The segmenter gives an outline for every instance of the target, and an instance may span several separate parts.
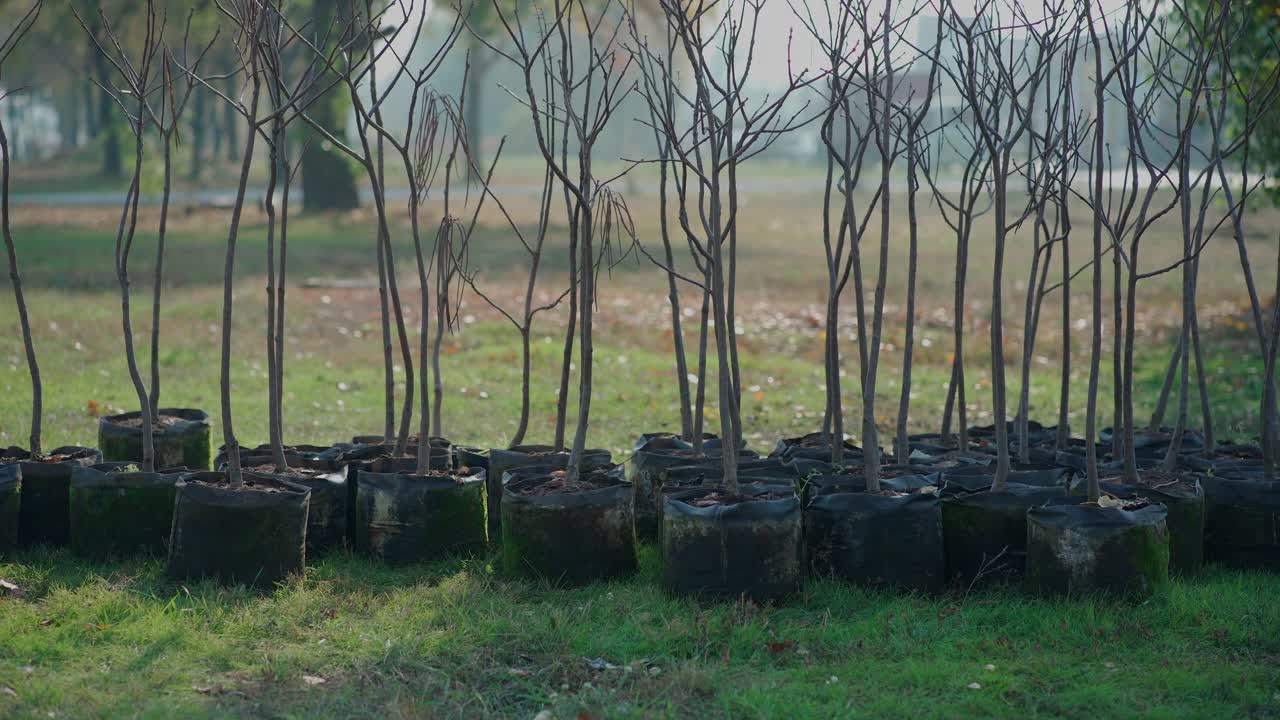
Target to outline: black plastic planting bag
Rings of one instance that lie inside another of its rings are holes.
[[[662,525],[662,516],[665,496],[683,490],[720,485],[723,481],[723,466],[720,460],[711,459],[697,464],[676,466],[661,471],[656,497],[657,525],[660,536]],[[792,465],[780,458],[739,459],[738,476],[741,483],[766,484],[795,489],[798,483],[798,478]]]
[[[489,470],[489,451],[485,449],[467,446],[453,445],[453,464],[455,468],[464,468],[484,470]]]
[[[95,449],[73,446],[63,446],[48,452],[47,456],[61,458],[59,462],[38,462],[30,460],[30,453],[17,447],[12,447],[0,452],[0,456],[21,466],[22,487],[18,528],[18,544],[24,548],[39,545],[62,546],[67,544],[69,524],[68,513],[71,474],[75,467],[85,467],[101,462],[101,453]]]
[[[320,460],[338,460],[346,453],[354,450],[357,446],[345,443],[328,446],[301,444],[284,446],[284,452],[288,455]],[[270,444],[261,444],[253,448],[249,448],[242,446],[239,449],[243,465],[247,458],[253,457],[270,456],[272,449]],[[228,457],[225,446],[220,446],[213,460],[213,469],[218,470],[223,468],[226,464]]]
[[[308,475],[277,475],[274,470],[260,469],[273,463],[271,456],[247,456],[242,459],[242,468],[256,468],[256,474],[269,475],[311,490],[307,526],[307,552],[313,556],[341,547],[348,537],[349,508],[348,465],[344,462],[315,456],[286,454],[286,461],[289,467],[306,469],[315,473]]]
[[[481,552],[485,546],[485,470],[471,467],[471,475],[436,474],[416,475],[416,461],[409,459],[377,461],[362,471],[356,506],[356,548],[392,563],[430,562],[448,556]]]
[[[201,410],[182,408],[161,408],[158,413],[162,417],[174,418],[176,422],[153,430],[154,467],[161,468],[185,467],[191,470],[205,470],[210,468],[210,424],[208,414]],[[98,444],[105,462],[124,461],[141,462],[143,453],[143,434],[141,426],[123,425],[124,421],[138,421],[142,414],[138,411],[118,415],[101,417],[98,426]]]
[[[1212,456],[1207,458],[1200,454],[1184,454],[1179,457],[1179,465],[1192,471],[1220,476],[1236,476],[1253,477],[1266,480],[1262,449],[1256,444],[1240,444],[1229,442],[1218,443]]]
[[[1121,499],[1132,499],[1136,498],[1163,505],[1166,509],[1166,524],[1169,534],[1170,562],[1170,573],[1189,576],[1199,573],[1203,566],[1206,505],[1204,490],[1197,478],[1189,476],[1184,478],[1191,488],[1179,488],[1175,486],[1155,487],[1134,486],[1123,483],[1121,478],[1114,478],[1109,482],[1102,482],[1100,488],[1105,493]],[[1084,478],[1077,478],[1072,485],[1072,495],[1086,495],[1087,489]]]
[[[1059,498],[1044,506],[1032,508],[1027,512],[1027,541],[1026,584],[1032,591],[1044,594],[1067,595],[1086,593],[1104,593],[1144,599],[1169,587],[1169,538],[1165,508],[1158,504],[1147,504],[1132,510],[1116,507],[1102,507],[1084,502],[1084,497]]]
[[[229,583],[269,588],[291,574],[303,571],[305,565],[306,532],[310,490],[294,484],[248,473],[244,474],[245,487],[232,489],[224,472],[200,472],[181,477],[177,483],[168,564],[168,574],[176,579],[212,578]]]
[[[739,493],[744,496],[771,494],[785,495],[778,499],[744,500],[733,504],[696,507],[690,502],[713,492],[722,492],[722,488],[704,487],[667,495],[664,500],[662,540],[662,584],[668,592],[708,599],[731,599],[744,596],[759,601],[783,598],[799,591],[803,580],[803,531],[800,501],[796,495],[776,486],[742,485]]]
[[[17,546],[20,511],[21,467],[17,463],[9,465],[0,465],[0,556],[9,555]]]
[[[943,523],[947,562],[947,576],[950,581],[968,585],[979,579],[998,582],[1021,578],[1025,569],[1027,528],[1026,517],[1028,509],[1041,506],[1056,498],[1064,497],[1067,489],[1060,487],[1039,487],[1009,484],[1004,491],[984,491],[947,497],[943,503]]]
[[[1159,459],[1165,456],[1171,443],[1173,435],[1173,428],[1161,428],[1156,433],[1143,430],[1135,432],[1134,443],[1135,454],[1138,458]],[[1186,454],[1200,452],[1204,450],[1204,436],[1197,430],[1185,429],[1180,447],[1180,453]],[[1099,434],[1099,441],[1110,449],[1113,438],[1113,429],[1107,426]]]
[[[705,446],[702,455],[695,454],[691,444],[677,438],[655,438],[635,451],[631,456],[628,466],[628,479],[632,484],[635,497],[636,531],[640,539],[649,540],[657,537],[658,531],[658,498],[662,480],[663,471],[676,467],[719,462],[720,454],[718,449],[711,449]],[[742,450],[738,462],[751,461],[757,458],[754,452]]]
[[[815,474],[801,480],[799,484],[799,493],[803,507],[808,507],[810,501],[817,496],[835,493],[860,493],[866,490],[866,478],[861,475],[830,473],[832,474]],[[891,477],[881,477],[880,484],[882,489],[898,492],[912,493],[930,486],[937,487],[937,475],[920,473],[910,474],[896,474]]]
[[[969,465],[940,470],[939,478],[944,494],[950,495],[981,491],[989,488],[993,482],[996,469],[994,465],[980,466]],[[1045,468],[1024,468],[1016,467],[1010,471],[1008,480],[1010,484],[1040,487],[1057,487],[1065,489],[1074,472],[1068,468],[1061,467]]]
[[[1225,477],[1203,476],[1200,481],[1204,489],[1206,505],[1205,539],[1206,559],[1234,567],[1266,569],[1280,572],[1280,481],[1261,480],[1247,477]]]
[[[347,537],[352,546],[356,544],[355,531],[358,522],[356,515],[358,489],[361,473],[373,463],[382,459],[391,457],[395,450],[394,445],[372,444],[356,444],[343,447],[338,460],[347,464]],[[451,450],[446,441],[432,437],[429,469],[433,471],[445,471],[450,469],[453,461]],[[408,449],[411,458],[416,452],[416,444],[411,443]],[[360,439],[368,436],[356,436]]]
[[[505,478],[501,502],[502,569],[509,576],[545,579],[556,584],[577,585],[632,574],[636,568],[632,487],[622,478],[621,467],[596,471],[608,477],[597,488],[587,490],[539,495],[525,493],[552,479],[544,469],[526,474],[517,470]]]
[[[171,534],[177,480],[186,470],[171,470],[159,472],[141,472],[132,463],[114,462],[74,468],[70,482],[69,507],[69,544],[73,552],[82,557],[97,560],[126,556],[137,553],[163,554]]]
[[[826,482],[817,482],[811,489],[811,495],[804,509],[805,544],[810,560],[810,569],[815,575],[831,576],[865,585],[884,586],[930,593],[941,592],[945,583],[945,556],[943,543],[941,502],[936,493],[915,492],[903,495],[867,494],[854,483],[830,493]]]
[[[504,449],[493,449],[489,451],[489,465],[487,477],[487,509],[488,537],[492,543],[505,536],[501,532],[502,504],[504,476],[512,469],[533,466],[547,466],[559,469],[567,467],[570,454],[569,450],[557,451],[553,446],[528,444]],[[611,464],[611,454],[605,449],[586,449],[582,461],[583,469]]]
[[[824,440],[822,433],[816,432],[799,437],[779,439],[769,457],[779,457],[790,460],[800,458],[828,461],[832,460],[833,445],[831,436]],[[844,452],[843,457],[845,462],[861,462],[864,455],[864,450],[846,439],[843,443]]]
[[[683,440],[679,434],[670,432],[648,432],[640,435],[633,446],[634,450],[641,449],[653,441],[659,441],[674,440],[681,443],[686,443],[692,448],[692,442]],[[722,444],[717,434],[704,432],[702,435],[704,451],[719,451]],[[740,451],[745,450],[746,446],[745,438],[738,443]]]

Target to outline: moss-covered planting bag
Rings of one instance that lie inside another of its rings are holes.
[[[161,468],[185,467],[191,470],[206,470],[210,468],[210,424],[208,414],[202,410],[185,408],[160,408],[153,432],[154,467]],[[98,424],[98,445],[105,462],[141,462],[143,453],[143,437],[140,411],[101,417]]]
[[[348,466],[347,485],[347,518],[348,540],[352,547],[356,545],[355,531],[358,525],[356,510],[358,503],[358,489],[361,472],[369,467],[375,462],[393,456],[395,449],[393,445],[380,445],[381,437],[377,437],[377,443],[346,445],[339,459]],[[453,460],[451,446],[441,438],[432,438],[429,469],[433,471],[446,471],[451,468]],[[416,440],[408,448],[409,457],[413,457],[416,452]],[[364,439],[372,436],[356,436],[356,440]]]
[[[941,502],[934,487],[917,483],[927,482],[924,477],[902,478],[898,490],[890,489],[888,481],[879,494],[866,493],[864,480],[849,478],[846,484],[821,475],[808,485],[809,498],[804,506],[804,530],[810,570],[816,575],[830,576],[864,585],[881,586],[931,593],[943,591],[946,575],[942,528]]]
[[[124,557],[138,553],[164,555],[171,534],[177,481],[186,470],[172,470],[157,472],[141,472],[134,463],[111,462],[73,469],[70,482],[69,505],[69,544],[73,552],[82,557],[95,560]]]
[[[1005,582],[1022,578],[1025,569],[1027,528],[1026,517],[1028,509],[1041,506],[1056,498],[1064,497],[1067,489],[1060,487],[1040,487],[1009,484],[1002,492],[988,490],[946,497],[943,502],[942,514],[948,580],[966,587],[978,579],[987,582]]]
[[[1033,592],[1051,595],[1102,593],[1144,599],[1169,587],[1169,537],[1164,506],[1139,500],[1135,506],[1107,507],[1085,502],[1081,497],[1057,498],[1046,505],[1029,509],[1027,513],[1026,585]]]
[[[74,468],[90,466],[101,462],[101,453],[96,449],[74,446],[63,446],[50,451],[41,458],[33,458],[29,452],[13,446],[0,452],[0,464],[18,463],[21,467],[22,486],[18,532],[18,543],[22,548],[39,545],[66,546],[69,535],[69,496],[71,475]]]
[[[577,585],[628,575],[636,570],[633,497],[630,484],[621,478],[621,468],[585,470],[578,486],[562,491],[553,491],[559,477],[545,471],[508,473],[501,501],[502,523],[501,567],[507,576],[545,579],[556,584]]]
[[[723,488],[703,487],[670,494],[664,498],[662,541],[662,585],[670,593],[708,599],[735,599],[743,596],[759,601],[782,599],[800,591],[804,578],[802,513],[799,499],[794,492],[778,486],[745,484],[740,487],[740,498],[704,505],[708,499],[723,492]]]
[[[482,552],[485,546],[485,471],[476,467],[467,474],[436,470],[427,475],[416,475],[416,461],[412,459],[382,459],[361,470],[361,481],[357,491],[355,536],[357,549],[396,564],[431,561],[453,555]]]
[[[1280,481],[1261,480],[1250,477],[1227,477],[1201,476],[1200,481],[1204,489],[1206,506],[1205,535],[1206,560],[1233,567],[1280,571]]]
[[[349,508],[348,467],[345,462],[308,455],[286,454],[286,462],[291,472],[284,474],[277,473],[269,456],[247,456],[242,458],[242,469],[261,475],[269,475],[311,490],[307,526],[307,551],[311,557],[342,547],[348,537]]]
[[[182,476],[178,479],[168,560],[168,574],[175,579],[213,578],[225,583],[268,588],[305,568],[307,516],[311,491],[307,488],[270,477],[246,473],[244,487],[232,487],[225,472],[200,472]]]
[[[489,465],[487,475],[487,512],[488,536],[491,542],[497,542],[506,536],[501,532],[503,487],[505,475],[513,469],[535,466],[546,466],[558,469],[566,468],[571,454],[566,450],[561,451],[550,445],[527,444],[503,449],[490,449],[489,454]],[[611,463],[610,451],[599,449],[586,449],[582,461],[584,468],[602,466]]]
[[[1196,476],[1187,475],[1165,482],[1162,473],[1151,475],[1144,473],[1141,485],[1124,484],[1122,478],[1117,477],[1101,483],[1101,490],[1107,494],[1124,500],[1139,499],[1163,505],[1166,510],[1166,525],[1169,533],[1170,563],[1170,574],[1189,576],[1198,574],[1203,567],[1206,506],[1204,490]],[[1072,495],[1082,496],[1086,494],[1085,478],[1081,477],[1072,482]]]
[[[9,555],[17,546],[21,496],[21,467],[18,463],[8,465],[0,465],[0,557]]]

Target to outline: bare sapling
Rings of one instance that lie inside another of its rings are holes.
[[[183,66],[182,70],[195,82],[221,99],[231,111],[247,123],[247,131],[244,136],[239,177],[232,207],[224,260],[220,374],[221,417],[229,483],[234,488],[243,487],[241,457],[233,426],[230,376],[235,260],[249,177],[259,138],[279,139],[277,123],[288,124],[304,113],[310,102],[323,95],[320,85],[334,86],[334,82],[316,70],[333,64],[335,56],[344,46],[336,46],[330,56],[319,55],[310,58],[294,86],[282,86],[279,62],[282,48],[303,38],[289,23],[280,5],[266,0],[229,0],[218,5],[219,11],[228,18],[234,29],[232,44],[237,59],[232,73],[244,75],[245,92],[234,98],[213,85],[227,77],[201,77],[194,66]],[[318,32],[328,34],[334,28],[319,28]],[[279,388],[273,381],[270,392],[277,393]],[[278,157],[273,154],[273,174]],[[273,105],[268,109],[263,107],[265,101]],[[273,413],[272,424],[279,419]]]
[[[885,188],[878,185],[863,209],[857,209],[855,191],[860,184],[868,150],[882,144],[881,126],[890,103],[880,101],[880,89],[872,86],[887,59],[878,38],[890,34],[881,22],[869,25],[867,3],[842,3],[832,14],[832,7],[824,6],[824,15],[815,15],[807,4],[791,9],[822,50],[826,76],[820,86],[824,106],[820,134],[825,149],[826,171],[823,193],[823,240],[827,274],[824,355],[826,395],[823,428],[824,441],[830,444],[832,464],[844,462],[844,417],[839,334],[840,299],[855,270],[859,331],[859,375],[864,390],[867,361],[860,259],[861,242],[874,212],[883,199]],[[876,452],[874,438],[863,451]],[[875,113],[876,107],[883,107],[885,112]],[[862,100],[855,109],[855,99]]]
[[[903,364],[895,440],[896,461],[900,464],[908,464],[911,452],[908,435],[915,339],[919,234],[919,214],[918,203],[920,191],[921,158],[929,153],[929,145],[934,135],[946,131],[946,124],[925,131],[924,125],[928,118],[938,87],[938,61],[942,46],[942,26],[939,22],[932,48],[927,57],[929,71],[927,84],[920,99],[909,98],[900,111],[905,119],[898,129],[906,148],[906,168],[909,245],[908,251]]]
[[[1045,18],[1031,18],[1020,4],[992,0],[982,3],[974,16],[962,15],[953,2],[946,2],[944,23],[958,36],[959,53],[941,64],[963,96],[991,159],[994,201],[994,251],[990,327],[992,406],[997,449],[996,469],[992,489],[998,492],[1006,487],[1011,466],[1004,353],[1003,306],[1004,263],[1008,236],[1022,220],[1011,217],[1009,206],[1009,181],[1014,172],[1014,152],[1032,125],[1041,88],[1048,78],[1052,59],[1058,54],[1065,35],[1066,15],[1063,2],[1051,3],[1044,8]],[[1025,35],[1015,41],[1014,29]]]
[[[681,312],[680,287],[682,277],[676,268],[670,223],[670,188],[672,177],[678,171],[674,164],[671,141],[661,131],[661,123],[653,107],[645,103],[649,113],[648,124],[654,136],[659,176],[658,195],[659,232],[662,245],[662,259],[656,262],[664,271],[667,281],[667,295],[670,313],[670,326],[680,412],[680,438],[693,444],[697,453],[702,454],[701,417],[697,421],[698,428],[695,433],[694,408]],[[639,27],[640,12],[632,1],[627,10],[628,24],[632,39],[637,42],[647,41]],[[669,27],[663,22],[663,57],[668,66],[673,62],[676,50],[676,40]],[[675,86],[669,85],[660,89],[666,94],[665,105],[674,103]],[[704,385],[705,357],[703,357],[696,380],[700,389]],[[649,59],[647,54],[632,52],[638,64],[643,66]],[[695,264],[705,280],[705,264],[695,257]],[[697,283],[698,287],[705,298],[705,283]],[[706,328],[703,324],[702,331],[704,337]]]
[[[32,391],[32,396],[29,449],[32,458],[41,457],[42,383],[22,282],[17,251],[12,231],[10,211],[11,157],[8,133],[3,123],[7,113],[0,111],[0,225],[6,249],[10,280],[12,285]],[[4,66],[38,18],[43,4],[42,0],[36,0],[5,35],[0,43],[0,81],[4,80]],[[7,88],[0,95],[0,103],[8,100],[16,90]]]
[[[621,52],[620,34],[623,16],[611,0],[599,8],[590,8],[581,0],[556,0],[551,13],[539,16],[537,27],[527,33],[521,13],[494,4],[494,11],[510,42],[508,51],[486,42],[487,46],[513,64],[521,75],[523,88],[509,94],[528,109],[539,150],[569,198],[575,268],[571,268],[571,281],[576,283],[576,314],[579,376],[577,421],[566,472],[569,481],[576,481],[581,473],[589,426],[593,381],[593,317],[597,294],[596,271],[602,257],[610,250],[609,226],[595,227],[612,196],[594,168],[596,145],[612,117],[635,85],[627,79],[633,61]],[[555,147],[554,128],[562,128],[561,146]],[[576,153],[570,162],[569,143],[575,145]]]
[[[100,87],[101,91],[109,95],[122,114],[134,141],[134,163],[115,238],[114,256],[115,272],[119,287],[123,336],[128,373],[139,402],[142,440],[141,468],[145,471],[155,470],[153,406],[137,360],[132,319],[129,263],[136,235],[146,139],[150,119],[149,98],[154,95],[160,98],[162,114],[170,88],[166,71],[165,22],[153,1],[148,1],[144,14],[142,43],[137,57],[131,58],[110,20],[99,10],[98,25],[107,39],[105,45],[99,44],[97,37],[73,7],[72,12],[93,43],[96,51],[108,61],[120,77],[121,85],[117,87]]]
[[[817,117],[803,118],[808,105],[792,111],[784,108],[788,98],[815,81],[806,72],[788,73],[787,86],[747,103],[745,90],[755,61],[756,40],[763,2],[751,1],[722,8],[717,18],[714,4],[699,0],[662,0],[662,8],[667,26],[679,49],[671,62],[664,50],[654,50],[633,32],[633,55],[640,54],[641,92],[670,147],[681,174],[679,218],[691,253],[705,263],[716,350],[723,482],[729,496],[739,495],[737,447],[742,437],[740,405],[740,377],[735,339],[734,297],[736,292],[736,264],[738,195],[737,170],[740,164],[766,149],[786,132]],[[667,92],[683,69],[688,69],[688,88]]]
[[[953,437],[958,450],[963,452],[969,449],[968,418],[965,373],[965,328],[969,254],[969,244],[976,222],[992,210],[994,202],[991,192],[990,172],[991,162],[985,146],[970,123],[958,122],[964,110],[952,110],[941,117],[939,122],[952,128],[935,144],[936,152],[920,154],[921,169],[941,218],[956,237],[955,273],[953,282],[952,335],[953,345],[950,375],[940,428],[940,438],[943,443],[951,442]],[[941,174],[944,164],[943,160],[948,152],[964,158],[964,164],[954,196],[948,193]],[[948,50],[954,52],[954,38]],[[952,432],[953,419],[957,431]]]

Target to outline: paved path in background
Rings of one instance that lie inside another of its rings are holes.
[[[118,206],[124,201],[124,190],[119,191],[16,192],[11,195],[11,201],[15,204],[43,206],[69,205],[74,206]],[[739,181],[740,191],[745,193],[760,192],[804,192],[821,190],[822,178],[790,178],[779,180],[764,178],[750,178]],[[218,206],[230,207],[234,201],[235,189],[229,188],[171,192],[171,202],[176,205]],[[494,185],[494,191],[500,197],[519,195],[537,196],[542,190],[541,184]],[[626,195],[645,194],[657,194],[657,185],[639,184],[630,185],[619,180],[618,184]],[[388,188],[387,200],[394,202],[408,202],[408,188]],[[247,195],[249,203],[256,204],[265,194],[264,188],[251,188]],[[161,198],[159,194],[144,194],[139,201],[143,205],[158,205]],[[300,200],[304,193],[292,190],[290,195]],[[369,194],[362,189],[361,194],[362,201],[370,200]]]

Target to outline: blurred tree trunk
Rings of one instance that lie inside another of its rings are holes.
[[[111,178],[121,177],[123,173],[123,161],[119,133],[120,129],[116,120],[111,93],[101,88],[111,87],[111,72],[106,57],[95,49],[91,51],[93,58],[93,72],[98,86],[97,99],[97,124],[95,136],[102,138],[103,149],[101,173],[104,177]],[[88,19],[90,31],[97,37],[101,29],[101,20],[99,15],[91,14]],[[98,39],[102,44],[106,47],[106,39]]]
[[[353,209],[360,205],[354,170],[341,152],[325,143],[314,142],[306,145],[302,154],[301,175],[304,211],[339,210]],[[335,86],[310,107],[309,114],[313,120],[338,139],[347,135],[347,107],[344,90]],[[345,5],[340,10],[346,15],[351,10],[343,3],[328,3],[316,2],[313,6],[311,23],[313,27],[331,27],[334,21],[333,14],[336,5]]]
[[[204,150],[207,142],[208,126],[205,116],[207,109],[207,92],[202,88],[196,88],[193,92],[192,102],[193,106],[190,140],[190,147],[191,151],[187,176],[189,180],[197,180],[202,172],[205,158]]]

